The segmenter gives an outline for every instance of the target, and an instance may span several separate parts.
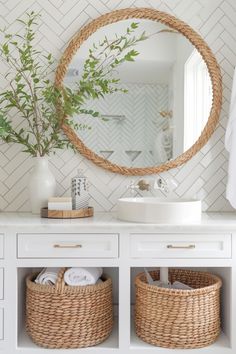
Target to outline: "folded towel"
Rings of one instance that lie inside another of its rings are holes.
[[[171,288],[175,289],[186,290],[193,290],[193,288],[181,282],[177,281],[176,281],[172,284]]]
[[[103,269],[98,267],[78,268],[73,267],[67,270],[64,275],[64,280],[67,285],[74,286],[80,286],[91,285],[96,284],[98,280],[101,276],[103,272]]]
[[[41,272],[38,275],[35,280],[35,283],[49,285],[54,285],[56,282],[60,268],[43,268]]]
[[[72,202],[56,203],[58,202],[48,202],[48,210],[72,210]]]
[[[48,197],[48,202],[51,203],[69,203],[67,202],[71,203],[72,202],[72,198],[70,197],[50,197],[49,199]]]
[[[229,154],[228,177],[226,192],[226,197],[234,208],[236,209],[236,69],[235,69],[233,81],[233,86],[232,88],[231,99],[229,117],[225,138],[225,147]]]

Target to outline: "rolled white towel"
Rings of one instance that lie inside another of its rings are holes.
[[[74,267],[67,270],[64,275],[64,280],[67,285],[74,286],[80,286],[91,285],[96,284],[96,283],[101,276],[103,272],[103,268],[96,267],[78,268]]]
[[[41,272],[38,275],[35,280],[35,283],[49,285],[54,285],[56,282],[60,268],[43,268]]]

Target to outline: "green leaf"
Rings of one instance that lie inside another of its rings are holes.
[[[5,137],[5,139],[7,135],[12,131],[12,127],[9,121],[8,122],[6,118],[5,118],[3,114],[0,114],[0,137],[3,138]]]
[[[136,23],[135,22],[131,23],[131,28],[133,29],[137,29],[139,24],[140,23]]]
[[[4,43],[2,46],[3,53],[7,56],[9,53],[9,47],[7,43]]]

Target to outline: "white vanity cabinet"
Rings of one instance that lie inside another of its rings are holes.
[[[0,231],[0,349],[1,349],[4,338],[4,256],[5,252],[4,247],[4,237],[5,237],[4,233],[1,233]]]
[[[4,268],[0,268],[0,300],[3,300],[4,298]]]
[[[3,341],[4,337],[4,310],[1,306],[0,308],[0,340]]]
[[[110,354],[167,353],[236,354],[236,342],[234,334],[236,329],[236,215],[230,213],[225,215],[215,214],[204,215],[202,222],[192,225],[162,225],[130,223],[118,221],[114,214],[96,214],[93,218],[72,220],[57,220],[41,219],[30,214],[0,214],[0,353],[7,354],[51,354],[105,353]],[[28,273],[46,267],[70,267],[73,266],[102,266],[105,272],[111,276],[113,283],[113,296],[115,320],[112,335],[103,343],[95,347],[73,350],[51,350],[38,347],[28,337],[24,326],[25,300],[25,278]],[[161,266],[190,268],[209,271],[219,275],[223,280],[221,308],[222,316],[222,333],[216,342],[209,347],[192,350],[174,350],[155,347],[143,342],[136,336],[133,325],[134,279],[136,274],[143,271],[143,267],[156,268]]]
[[[4,257],[4,234],[1,234],[0,232],[0,259],[3,259]]]

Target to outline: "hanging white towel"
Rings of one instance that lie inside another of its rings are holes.
[[[225,138],[225,147],[229,154],[228,176],[228,180],[226,190],[226,197],[229,201],[232,206],[236,209],[236,69],[235,69],[232,88],[230,108],[229,117]]]
[[[54,285],[56,282],[60,268],[43,268],[41,272],[38,275],[35,280],[35,283],[49,285]]]
[[[168,160],[166,151],[164,146],[163,145],[163,139],[165,135],[166,134],[162,131],[160,132],[159,132],[154,142],[153,154],[155,162],[156,163],[158,164],[166,162]]]
[[[97,283],[103,272],[103,268],[94,267],[82,268],[78,268],[74,267],[67,270],[64,275],[64,280],[67,285],[74,286],[79,286],[92,285]]]

